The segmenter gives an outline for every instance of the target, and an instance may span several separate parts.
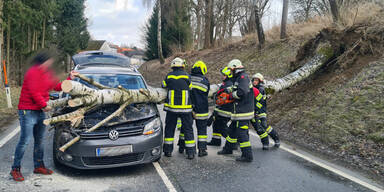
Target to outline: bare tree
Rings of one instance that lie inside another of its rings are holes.
[[[213,6],[214,0],[205,0],[205,20],[204,37],[204,48],[210,48],[212,45],[212,41],[213,25],[212,27],[213,21]]]
[[[336,0],[329,0],[329,2],[330,6],[333,19],[334,24],[335,23],[338,23],[340,18],[339,12],[339,8],[337,4]]]
[[[161,33],[161,21],[162,23],[161,14],[161,4],[162,6],[161,0],[154,0],[157,7],[158,15],[158,19],[157,36],[158,54],[161,65],[162,64],[165,62],[162,50]],[[153,0],[144,0],[142,2],[144,6],[151,7],[152,1]]]
[[[287,35],[286,34],[287,16],[288,18],[288,8],[289,0],[283,0],[283,10],[282,14],[281,29],[281,33],[280,37],[281,39],[285,39]]]

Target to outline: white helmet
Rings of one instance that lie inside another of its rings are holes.
[[[244,66],[243,66],[241,61],[237,59],[235,59],[231,60],[228,64],[227,67],[232,70],[242,68],[244,68]]]
[[[262,74],[258,73],[254,74],[252,77],[252,79],[256,79],[256,78],[260,80],[262,83],[264,80],[264,78]]]
[[[185,60],[182,59],[178,57],[176,57],[176,58],[172,60],[171,64],[171,68],[174,67],[185,67]]]

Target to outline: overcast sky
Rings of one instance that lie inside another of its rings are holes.
[[[119,45],[123,44],[128,45],[133,45],[144,48],[142,40],[143,35],[142,30],[152,11],[152,8],[143,7],[142,0],[86,0],[86,16],[89,20],[89,30],[93,39],[100,40],[105,40]],[[281,0],[271,0],[271,4],[270,11],[263,17],[264,28],[267,29],[272,26],[280,23],[281,11]],[[238,32],[234,32],[234,35],[238,35]]]

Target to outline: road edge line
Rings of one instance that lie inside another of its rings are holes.
[[[15,129],[2,139],[0,141],[0,148],[2,147],[17,134],[20,130],[20,126],[17,126]]]
[[[177,192],[177,191],[165,173],[164,170],[163,170],[158,162],[153,162],[153,164],[158,174],[159,174],[163,181],[166,186],[170,192]]]
[[[380,188],[361,180],[353,176],[343,172],[340,170],[332,167],[321,162],[306,156],[296,151],[292,150],[288,148],[283,145],[281,145],[280,148],[290,153],[308,161],[312,163],[316,164],[316,165],[328,170],[352,181],[371,190],[380,192],[384,192],[384,190]],[[256,133],[249,131],[250,134],[256,137],[258,137],[258,135]]]

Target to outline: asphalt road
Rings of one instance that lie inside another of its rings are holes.
[[[165,175],[160,175],[152,164],[101,170],[77,170],[69,168],[55,168],[52,159],[52,133],[46,133],[45,166],[52,168],[55,173],[50,176],[33,175],[32,149],[34,145],[30,144],[24,157],[22,165],[22,172],[27,180],[19,183],[13,181],[9,174],[14,151],[18,140],[19,133],[0,148],[0,191],[109,191],[169,191],[169,184],[165,184],[164,179],[168,179],[173,187],[178,191],[253,191],[274,192],[293,191],[297,192],[304,191],[349,191],[371,191],[371,190],[301,158],[281,149],[274,149],[267,151],[263,151],[258,138],[251,134],[251,141],[255,160],[251,163],[240,163],[235,161],[235,156],[240,155],[238,151],[234,155],[222,156],[215,155],[219,147],[209,147],[209,156],[201,158],[197,157],[193,160],[189,160],[175,150],[172,158],[162,157],[159,163]],[[18,126],[18,121],[9,126],[9,132]]]

